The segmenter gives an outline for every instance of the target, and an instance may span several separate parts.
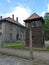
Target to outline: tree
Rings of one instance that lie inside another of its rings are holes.
[[[49,13],[46,13],[44,17],[45,24],[44,25],[44,30],[45,40],[49,40]]]

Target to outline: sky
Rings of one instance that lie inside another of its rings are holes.
[[[24,20],[30,16],[31,14],[36,13],[40,16],[42,16],[43,17],[45,13],[45,12],[49,12],[49,0],[0,0],[0,16],[3,16],[3,18],[8,17],[12,17],[12,14],[14,14],[14,16],[15,20],[17,16],[19,21],[19,22],[24,25],[23,19]]]

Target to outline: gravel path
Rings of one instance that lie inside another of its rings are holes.
[[[1,55],[0,53],[0,65],[49,65],[49,52],[33,52],[33,55],[34,59],[32,60],[28,60],[15,57],[5,55]]]
[[[29,57],[29,55],[30,57],[29,52],[23,51],[22,50],[20,51],[21,50],[16,49],[12,49],[4,48],[0,48],[0,65],[49,65],[49,52],[43,52],[41,51],[37,52],[33,51],[33,60],[27,60],[15,57],[3,55],[1,55],[1,52],[8,53],[8,54],[11,53],[12,55],[12,53],[16,55],[17,54],[21,55],[21,53],[23,57],[23,54]],[[45,44],[46,47],[49,46],[49,41],[45,41],[45,43],[46,45]],[[19,52],[18,54],[18,50]],[[8,51],[7,52],[7,50],[8,50]],[[25,52],[25,53],[24,54],[24,52]]]
[[[49,45],[49,41],[45,41],[45,47],[48,47]]]
[[[0,65],[34,65],[32,64],[33,62],[29,60],[28,60],[15,57],[3,55],[0,54]]]
[[[34,58],[33,63],[39,65],[49,65],[49,52],[33,52],[33,56]]]

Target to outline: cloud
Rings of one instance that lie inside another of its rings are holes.
[[[44,11],[39,15],[43,17],[44,17],[45,13],[45,11]]]
[[[47,10],[42,12],[41,13],[40,15],[44,17],[45,13],[48,12],[49,12],[49,4],[47,4]]]
[[[10,16],[11,18],[13,13],[15,17],[14,16],[15,20],[17,16],[19,19],[18,19],[21,24],[24,24],[23,20],[24,20],[30,15],[31,11],[31,9],[27,7],[21,6],[23,5],[19,5],[17,6],[13,9],[14,10],[5,14],[6,17],[9,17]]]

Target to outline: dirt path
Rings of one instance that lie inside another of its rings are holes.
[[[49,65],[49,52],[45,52],[39,51],[37,52],[33,51],[33,60],[30,60],[34,63],[32,64],[41,65]],[[29,53],[29,51],[23,51],[25,50],[21,51],[23,50],[14,49],[2,48],[0,48],[0,55],[3,51],[3,53],[11,54],[15,54],[14,55],[18,54],[25,57],[26,56],[24,56],[25,54],[28,58],[30,56]],[[28,63],[30,62],[25,62]],[[25,65],[27,65],[26,63]],[[24,55],[23,55],[23,54],[24,54]]]
[[[49,41],[45,41],[45,47],[48,47],[49,45]]]
[[[15,57],[11,56],[3,55],[0,54],[0,65],[33,65],[32,62],[33,61],[28,60]]]
[[[33,54],[34,58],[33,63],[39,65],[49,65],[49,52],[33,52]]]

